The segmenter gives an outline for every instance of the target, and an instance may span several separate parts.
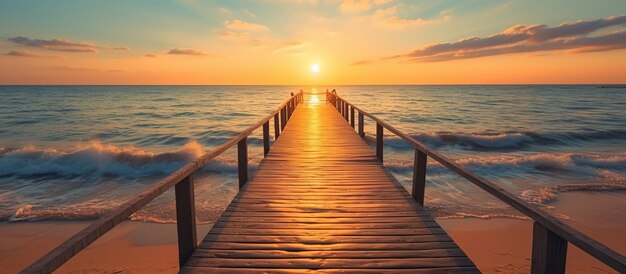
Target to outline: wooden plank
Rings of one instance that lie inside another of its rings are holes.
[[[345,259],[357,259],[370,258],[374,259],[385,258],[430,258],[453,257],[465,257],[465,255],[459,248],[453,248],[449,249],[412,250],[384,250],[366,251],[362,250],[354,251],[311,251],[293,252],[281,250],[230,250],[202,249],[194,254],[195,257],[212,258],[239,258],[270,259],[293,258],[322,258]]]
[[[258,229],[295,229],[324,230],[344,230],[367,229],[404,229],[419,228],[438,227],[437,223],[433,221],[407,222],[381,223],[338,223],[332,224],[318,223],[314,224],[308,223],[269,223],[247,222],[244,223],[240,222],[230,222],[227,221],[215,223],[213,227],[220,228],[235,228]],[[259,234],[263,231],[259,230]]]
[[[292,268],[288,269],[270,268],[234,268],[212,267],[203,267],[187,266],[181,269],[181,273],[226,273],[238,274],[261,273],[319,273],[319,270],[313,269],[300,269]],[[439,267],[435,268],[416,268],[376,269],[374,273],[411,273],[424,274],[431,273],[464,274],[481,273],[474,267]],[[373,272],[372,269],[358,268],[342,268],[340,269],[324,269],[322,273],[369,273]]]
[[[450,242],[453,240],[446,234],[432,234],[422,235],[400,236],[321,236],[317,237],[299,236],[278,236],[268,237],[264,235],[232,235],[210,234],[203,240],[206,242],[227,242],[250,243],[290,243],[313,244],[346,243],[409,243],[432,242]]]
[[[189,260],[187,265],[192,266],[234,267],[292,268],[307,268],[314,269],[337,268],[368,268],[372,269],[397,268],[423,268],[442,267],[473,266],[473,263],[466,257],[425,258],[393,258],[375,259],[371,258],[357,259],[331,259],[325,258],[321,259],[317,258],[297,259],[247,259],[243,260],[238,258],[205,258],[193,256]]]
[[[429,242],[407,243],[352,243],[314,244],[292,243],[248,243],[226,242],[203,242],[199,245],[198,250],[203,249],[217,249],[240,250],[274,250],[299,251],[348,251],[371,250],[427,250],[436,249],[459,248],[454,242]]]

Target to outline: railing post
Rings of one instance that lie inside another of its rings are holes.
[[[350,108],[350,118],[351,116],[350,120],[352,128],[355,128],[355,110],[353,106],[351,107]]]
[[[364,115],[360,112],[359,111],[358,118],[359,124],[358,128],[358,132],[359,136],[364,137]]]
[[[181,268],[191,255],[197,246],[197,244],[195,210],[193,173],[175,185],[175,198],[176,208],[177,228],[178,242],[179,264]]]
[[[287,120],[286,119],[286,107],[283,107],[280,112],[281,114],[281,131],[283,131],[286,125]]]
[[[289,100],[286,105],[286,111],[287,121],[290,118],[291,114],[290,115],[291,111],[291,100]]]
[[[276,113],[274,116],[274,126],[275,136],[275,140],[277,140],[280,135],[279,115],[279,114],[280,113]]]
[[[425,184],[426,173],[427,163],[427,155],[423,152],[418,149],[415,149],[414,168],[413,172],[412,193],[413,198],[421,205],[424,206]]]
[[[376,155],[378,159],[382,162],[383,160],[383,126],[381,125],[377,122],[376,125]]]
[[[534,222],[533,229],[532,259],[531,264],[531,273],[536,274],[544,273],[557,274],[565,273],[567,249],[568,242],[536,221]]]
[[[349,104],[346,102],[345,101],[344,116],[345,120],[348,121],[349,119],[348,117],[349,113]]]
[[[240,190],[248,180],[248,164],[247,141],[247,137],[242,139],[242,140],[238,142],[238,169],[239,185]]]
[[[269,143],[270,136],[269,138],[269,120],[263,124],[263,140],[264,152],[264,156],[266,156],[269,152],[270,148]]]

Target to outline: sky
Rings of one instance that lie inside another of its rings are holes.
[[[626,84],[626,0],[553,0],[549,1],[443,0],[422,1],[380,0],[262,0],[255,1],[139,0],[79,1],[75,0],[0,0],[0,84],[155,84],[287,85],[426,84]]]

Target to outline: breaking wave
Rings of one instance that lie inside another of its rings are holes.
[[[0,177],[19,177],[23,178],[43,176],[52,176],[68,178],[89,178],[94,179],[106,177],[138,178],[170,174],[186,163],[200,157],[205,152],[202,146],[196,141],[188,142],[176,151],[159,153],[144,150],[129,146],[125,147],[104,144],[98,141],[92,141],[87,144],[77,146],[67,151],[50,148],[40,148],[33,146],[27,146],[16,149],[0,148]],[[236,170],[237,164],[235,160],[221,159],[210,162],[204,169],[218,172],[223,171],[227,172]],[[258,161],[251,160],[252,165],[258,164]]]
[[[585,142],[605,140],[621,140],[626,139],[626,131],[622,130],[610,130],[607,131],[571,132],[549,133],[525,132],[509,132],[494,134],[482,134],[478,133],[474,134],[443,132],[430,133],[413,135],[412,137],[421,142],[431,147],[455,146],[467,150],[511,150],[534,146],[572,145],[581,142]],[[386,136],[385,145],[402,149],[412,149],[407,143],[396,137]],[[373,140],[373,136],[368,136],[368,139]]]

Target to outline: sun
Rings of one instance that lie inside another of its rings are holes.
[[[312,64],[311,67],[311,72],[315,74],[317,74],[320,70],[320,66],[317,64]]]

